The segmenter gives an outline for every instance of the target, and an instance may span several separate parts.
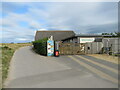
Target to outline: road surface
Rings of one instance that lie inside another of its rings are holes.
[[[118,88],[118,69],[117,64],[113,63],[103,60],[95,58],[90,56],[82,55],[72,55],[56,57],[47,57],[36,54],[32,49],[32,47],[28,46],[30,47],[23,47],[16,51],[11,61],[10,66],[9,74],[8,78],[5,83],[5,88]]]

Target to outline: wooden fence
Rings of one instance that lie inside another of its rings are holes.
[[[85,54],[85,44],[73,43],[59,43],[59,50],[61,55],[74,55],[81,54]]]

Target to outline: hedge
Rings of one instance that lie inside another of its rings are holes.
[[[36,53],[47,56],[47,42],[48,38],[43,38],[45,39],[41,39],[36,41],[31,42],[33,43],[33,47]]]

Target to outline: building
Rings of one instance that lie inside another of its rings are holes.
[[[69,52],[69,53],[66,54],[69,54],[70,53],[70,50],[68,51],[67,50],[69,49],[67,48],[71,49],[71,54],[72,53],[74,54],[78,54],[78,50],[81,54],[80,50],[86,51],[84,52],[87,54],[102,53],[108,53],[112,51],[112,53],[118,53],[120,50],[120,44],[117,42],[119,42],[117,38],[112,38],[112,36],[110,35],[106,35],[90,34],[76,34],[72,31],[37,31],[35,36],[35,40],[37,40],[52,36],[53,36],[53,40],[57,41],[61,41],[64,43],[59,43],[59,48],[63,48],[64,50],[63,54],[65,52],[67,52],[65,51]],[[75,53],[72,52],[75,51]]]
[[[57,31],[37,31],[35,36],[35,40],[37,40],[52,36],[53,36],[53,40],[58,41],[63,41],[63,43],[80,43],[95,42],[102,42],[103,36],[105,38],[106,37],[110,37],[110,35],[104,35],[90,34],[75,34],[74,31],[59,31],[55,30]]]
[[[102,35],[88,34],[76,34],[75,36],[68,38],[67,38],[63,40],[64,44],[65,42],[70,43],[68,42],[73,43],[81,43],[94,42],[102,42]]]

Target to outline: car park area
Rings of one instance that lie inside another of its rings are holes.
[[[27,47],[23,47],[16,51],[13,57],[10,65],[9,76],[7,80],[6,79],[5,87],[8,88],[117,88],[118,86],[118,63],[116,63],[105,60],[91,56],[87,55],[62,55],[59,57],[48,57],[37,54],[33,51],[31,46]]]

